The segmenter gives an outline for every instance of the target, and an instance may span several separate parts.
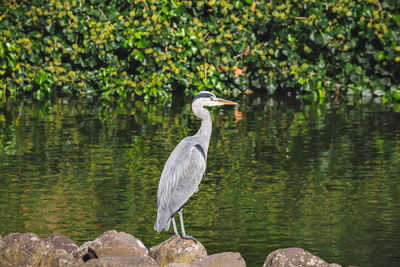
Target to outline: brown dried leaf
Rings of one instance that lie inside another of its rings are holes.
[[[254,12],[256,8],[256,6],[258,2],[256,1],[255,0],[252,4],[251,8],[249,9]]]
[[[239,68],[238,68],[235,70],[234,71],[235,77],[238,77],[242,75],[243,73],[247,68],[247,66],[245,66],[245,67],[241,69]]]
[[[246,56],[247,56],[250,49],[250,46],[247,46],[243,53],[245,57]]]
[[[234,108],[235,119],[235,123],[236,123],[243,119],[243,116],[242,111],[241,113],[237,107]]]

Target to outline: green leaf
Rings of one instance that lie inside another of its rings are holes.
[[[198,50],[199,49],[195,46],[193,46],[189,49],[191,49],[192,55],[193,55],[197,54]]]
[[[300,77],[298,81],[301,85],[304,85],[307,81],[308,80],[304,77]]]
[[[293,35],[289,34],[288,35],[288,41],[293,44],[294,42],[295,44],[296,39]]]
[[[26,91],[31,91],[33,88],[33,84],[29,84],[25,87],[26,89]]]
[[[219,90],[217,91],[222,91],[225,86],[224,86],[222,82],[218,82],[215,87],[215,89]]]
[[[107,16],[109,20],[115,22],[113,21],[117,21],[119,16],[120,16],[120,13],[117,11],[115,10],[107,14]]]
[[[43,100],[45,95],[44,94],[41,90],[36,91],[34,93],[34,97],[38,100],[40,101]]]
[[[17,63],[17,61],[11,57],[15,57],[14,58],[16,57],[14,56],[12,54],[6,57],[7,59],[8,65],[13,69],[16,67]]]
[[[147,48],[149,43],[146,39],[142,39],[136,43],[137,48],[142,49]]]
[[[393,50],[396,48],[397,44],[394,40],[392,40],[391,47],[389,47]]]
[[[377,59],[381,61],[381,60],[385,59],[385,56],[384,51],[379,51],[377,54]]]
[[[180,28],[180,29],[176,31],[176,36],[183,37],[185,37],[186,33],[186,29],[183,27]]]
[[[54,23],[49,23],[51,24],[47,24],[45,27],[46,31],[50,33],[54,32],[54,27],[55,29]]]
[[[51,92],[51,86],[50,88],[49,84],[45,83],[42,85],[44,90],[49,93]]]
[[[314,42],[315,42],[316,39],[315,34],[313,31],[309,36],[309,39]]]
[[[396,100],[400,100],[400,90],[394,89],[392,91],[392,95]]]
[[[235,1],[234,5],[236,9],[241,9],[243,5],[241,0],[236,0],[238,1]]]
[[[346,63],[345,68],[345,70],[346,74],[349,74],[353,67],[350,63]]]
[[[0,58],[4,58],[5,54],[5,50],[2,42],[0,42]]]
[[[322,33],[321,35],[322,39],[322,44],[324,45],[328,44],[329,40],[333,39],[332,38],[329,34]]]
[[[134,59],[138,61],[142,61],[144,57],[144,54],[140,51],[138,50],[134,52]]]

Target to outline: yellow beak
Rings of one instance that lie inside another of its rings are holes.
[[[218,99],[216,100],[219,104],[228,105],[237,105],[238,103],[228,100],[222,99]]]

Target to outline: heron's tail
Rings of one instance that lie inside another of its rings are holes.
[[[171,219],[171,215],[165,210],[159,209],[157,212],[157,217],[156,221],[154,225],[154,228],[158,233],[164,230],[168,231],[170,226]]]

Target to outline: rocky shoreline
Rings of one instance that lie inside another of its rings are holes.
[[[4,267],[21,266],[62,267],[104,267],[135,266],[142,267],[146,266],[191,267],[221,266],[232,267],[244,267],[246,263],[239,252],[224,252],[208,256],[204,246],[200,243],[174,236],[156,246],[149,249],[138,239],[132,235],[114,230],[110,230],[97,237],[95,240],[86,242],[79,247],[68,237],[56,234],[44,239],[33,233],[12,233],[3,238],[0,235],[0,266]],[[274,251],[267,256],[263,267],[294,266],[321,266],[337,267],[342,266],[337,264],[329,264],[318,257],[300,248],[286,248]]]

